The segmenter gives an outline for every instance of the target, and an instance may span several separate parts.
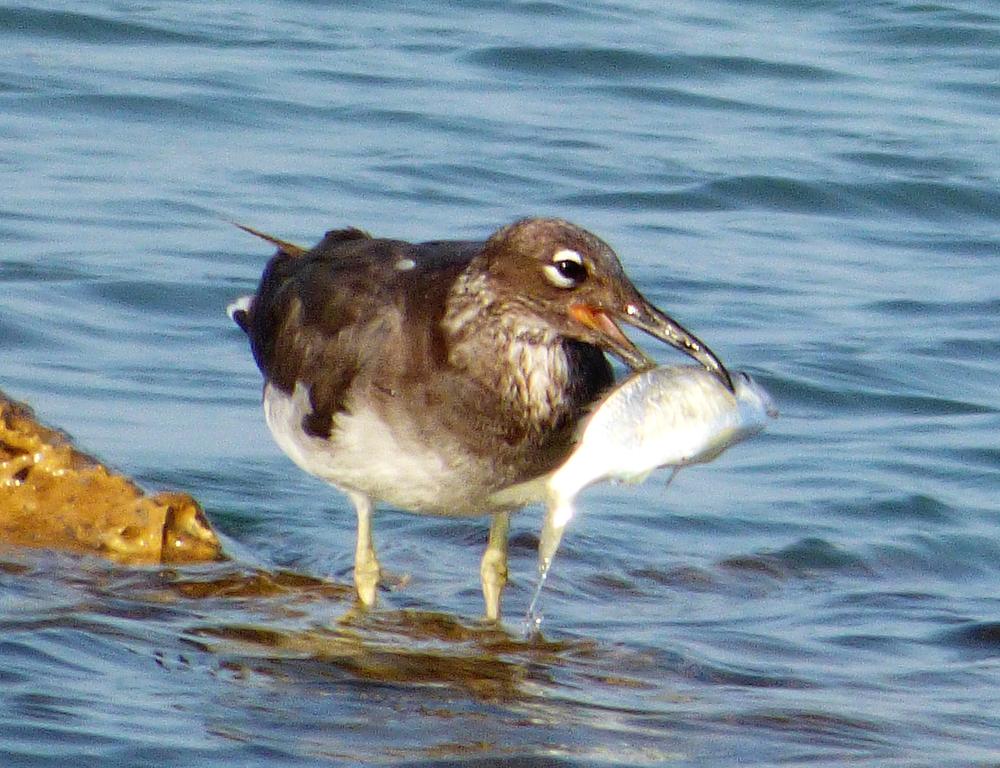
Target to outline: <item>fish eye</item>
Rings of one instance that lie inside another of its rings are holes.
[[[559,288],[567,289],[576,287],[587,279],[587,270],[583,263],[583,258],[578,252],[568,249],[561,249],[553,255],[551,264],[546,265],[543,270],[548,281],[553,285]]]

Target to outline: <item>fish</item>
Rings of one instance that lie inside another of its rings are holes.
[[[610,480],[632,483],[641,482],[656,469],[672,467],[675,473],[682,467],[712,461],[728,448],[762,431],[779,414],[770,394],[747,373],[739,371],[732,376],[733,392],[726,388],[715,374],[699,366],[678,365],[657,367],[630,375],[601,399],[582,424],[573,452],[546,480],[547,507],[540,538],[538,558],[539,580],[528,611],[528,630],[536,630],[541,621],[536,612],[539,595],[566,526],[575,513],[574,501],[580,492],[595,483]]]

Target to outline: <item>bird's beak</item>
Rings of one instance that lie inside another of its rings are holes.
[[[625,304],[624,312],[618,313],[618,319],[657,338],[693,358],[718,378],[729,391],[734,392],[734,387],[729,373],[711,349],[679,324],[643,299],[638,296],[633,300]],[[655,367],[656,363],[626,337],[610,314],[604,309],[587,304],[575,304],[570,307],[570,314],[575,320],[597,332],[605,342],[609,350],[634,370],[644,370]]]
[[[655,367],[656,363],[627,338],[615,322],[603,309],[587,304],[572,304],[569,309],[570,316],[578,322],[596,332],[603,342],[607,349],[618,357],[633,370],[645,370]]]

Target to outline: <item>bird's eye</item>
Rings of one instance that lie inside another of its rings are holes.
[[[559,288],[569,289],[578,286],[587,278],[587,270],[583,263],[581,255],[575,251],[567,249],[562,249],[553,255],[551,264],[546,265],[543,269],[546,277],[550,283]]]
[[[567,280],[571,280],[577,283],[582,282],[587,276],[586,268],[581,263],[570,260],[561,260],[555,262],[555,266],[561,276]]]

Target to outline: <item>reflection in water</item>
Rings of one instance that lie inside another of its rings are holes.
[[[448,614],[411,610],[366,610],[356,605],[353,587],[284,571],[233,571],[196,578],[177,572],[161,572],[161,582],[145,596],[150,599],[200,601],[199,608],[241,605],[244,611],[237,618],[223,610],[211,616],[238,619],[227,622],[206,621],[185,631],[182,639],[203,651],[247,666],[262,675],[274,674],[277,662],[284,676],[293,668],[308,670],[311,663],[329,665],[354,678],[381,683],[448,685],[482,699],[508,700],[518,698],[526,681],[538,684],[550,680],[543,670],[574,645],[568,642],[549,642],[537,637],[528,643],[489,623],[467,624]],[[334,606],[344,607],[342,614],[327,621],[320,618]],[[265,614],[267,619],[253,624],[245,620],[257,612]]]
[[[427,610],[358,609],[352,587],[284,570],[249,568],[230,561],[182,568],[126,569],[101,561],[42,554],[33,558],[9,556],[0,567],[0,590],[6,597],[0,679],[15,682],[44,673],[63,680],[50,705],[90,724],[91,736],[122,742],[117,723],[149,722],[150,733],[128,739],[156,739],[157,727],[228,745],[230,761],[245,760],[244,750],[348,762],[469,759],[503,762],[523,758],[524,765],[548,765],[553,760],[607,760],[642,765],[689,758],[713,732],[739,726],[760,741],[811,744],[819,751],[878,752],[891,739],[871,712],[831,707],[822,677],[792,663],[801,650],[731,626],[724,655],[697,639],[717,637],[711,625],[672,623],[676,641],[648,643],[636,634],[621,642],[573,637],[523,639],[498,627]],[[742,563],[725,562],[692,582],[692,594],[744,600],[752,593],[735,587]],[[121,719],[89,720],[90,703],[138,676],[150,694],[121,705]],[[186,704],[168,728],[158,700],[163,690]],[[783,706],[761,706],[754,691],[795,693]],[[683,592],[685,579],[670,579],[670,591]],[[0,715],[0,738],[9,724]],[[600,621],[614,622],[608,609]]]
[[[561,645],[544,643],[520,644],[498,629],[465,627],[441,614],[423,614],[406,611],[370,619],[353,615],[331,628],[304,630],[276,630],[270,627],[239,625],[205,626],[192,629],[184,636],[202,649],[231,660],[237,658],[260,674],[273,674],[277,671],[260,662],[283,662],[277,665],[284,676],[295,670],[307,674],[313,663],[328,665],[356,679],[383,684],[425,685],[447,685],[480,699],[508,701],[522,697],[525,682],[543,683],[551,681],[542,670],[556,660]]]
[[[608,659],[591,640],[548,641],[537,635],[528,642],[494,624],[464,622],[446,613],[412,610],[365,610],[356,605],[353,587],[282,571],[243,570],[229,563],[197,572],[164,570],[128,580],[127,591],[144,599],[186,608],[194,620],[179,628],[177,653],[171,658],[159,653],[156,661],[165,671],[190,673],[200,667],[245,692],[227,691],[225,702],[213,702],[213,713],[226,726],[218,734],[241,744],[280,742],[293,731],[304,750],[330,758],[350,760],[466,760],[479,753],[495,761],[525,754],[525,745],[541,745],[548,760],[558,756],[598,756],[604,748],[587,737],[566,738],[555,733],[600,723],[618,728],[631,717],[588,693],[593,688],[637,690],[648,686],[630,675],[619,649]],[[377,743],[342,729],[352,719],[380,725]],[[231,709],[251,708],[251,723],[241,728]],[[646,757],[662,758],[662,751],[644,746]],[[580,692],[576,697],[558,689],[567,683]]]

